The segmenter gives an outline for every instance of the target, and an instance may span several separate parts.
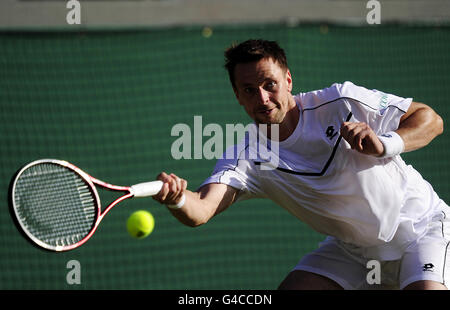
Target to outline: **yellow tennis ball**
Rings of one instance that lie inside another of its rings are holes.
[[[140,210],[131,214],[127,221],[127,229],[130,235],[136,238],[141,239],[146,237],[153,231],[154,227],[154,218],[151,213],[145,210]]]
[[[208,38],[210,38],[212,36],[213,32],[212,28],[208,27],[205,27],[202,29],[202,33],[203,37]]]

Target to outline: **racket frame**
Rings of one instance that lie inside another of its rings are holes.
[[[52,159],[41,159],[29,163],[22,168],[16,175],[12,187],[12,205],[16,219],[26,236],[37,245],[45,249],[58,252],[66,251],[74,249],[80,246],[90,239],[95,232],[103,217],[116,205],[122,201],[134,196],[130,186],[118,186],[107,183],[97,179],[91,176],[76,166],[64,160]],[[52,246],[40,240],[30,233],[21,220],[16,207],[15,192],[17,181],[24,172],[31,167],[40,164],[53,164],[62,166],[73,171],[81,177],[85,181],[93,195],[95,201],[96,211],[96,219],[89,233],[76,243],[68,245],[62,245]],[[96,185],[100,186],[108,190],[126,192],[126,194],[116,199],[107,206],[103,212],[101,209],[101,202],[96,187]]]

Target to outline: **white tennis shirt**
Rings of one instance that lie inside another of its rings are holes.
[[[429,183],[411,166],[406,164],[399,155],[392,158],[382,159],[357,152],[340,136],[339,131],[342,123],[346,121],[367,123],[377,135],[397,129],[401,117],[408,109],[412,100],[354,85],[350,81],[321,90],[300,93],[294,97],[300,112],[299,121],[295,130],[287,139],[279,143],[277,169],[263,170],[259,160],[249,156],[248,150],[256,147],[246,139],[233,147],[238,155],[233,159],[219,159],[212,174],[202,185],[210,183],[223,183],[240,190],[239,200],[253,198],[269,198],[320,233],[335,237],[348,246],[361,248],[365,256],[382,260],[391,260],[400,258],[406,247],[425,233],[426,227],[437,207],[443,204]]]

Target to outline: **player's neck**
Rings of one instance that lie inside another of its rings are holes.
[[[295,130],[297,126],[299,119],[300,112],[294,99],[291,95],[290,100],[289,109],[286,114],[284,119],[281,124],[280,122],[279,129],[279,137],[278,141],[283,141],[287,139]],[[268,133],[270,134],[271,130],[269,128]]]

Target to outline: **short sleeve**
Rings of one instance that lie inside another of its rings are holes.
[[[242,200],[252,198],[257,198],[261,197],[262,193],[258,184],[256,173],[256,168],[253,162],[242,157],[245,149],[238,145],[231,146],[238,151],[233,153],[238,155],[236,159],[227,159],[224,155],[222,159],[218,159],[214,169],[210,177],[208,177],[199,187],[212,183],[219,183],[228,185],[239,190],[238,200]]]
[[[353,121],[365,122],[374,130],[376,134],[381,134],[389,131],[393,131],[397,129],[400,123],[400,119],[408,110],[412,102],[412,98],[405,98],[390,94],[374,89],[370,90],[360,86],[355,85],[349,81],[342,84],[334,84],[341,97],[347,101],[353,114]]]

